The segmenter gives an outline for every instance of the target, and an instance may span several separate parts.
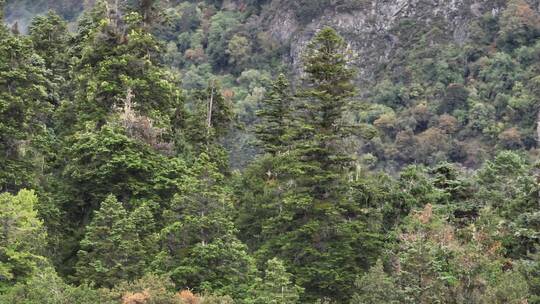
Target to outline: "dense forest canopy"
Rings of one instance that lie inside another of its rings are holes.
[[[207,0],[203,1],[159,0],[0,0],[0,303],[29,304],[165,304],[422,303],[520,304],[540,302],[540,5],[536,0],[461,1],[305,0]]]

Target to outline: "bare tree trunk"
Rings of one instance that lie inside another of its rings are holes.
[[[540,208],[540,169],[536,168],[536,184],[538,193],[537,194],[537,203]],[[537,115],[537,149],[540,148],[540,110],[538,110]]]
[[[211,84],[211,91],[208,108],[207,121],[207,132],[210,133],[210,131],[212,124],[212,118],[213,102],[214,94],[215,80],[213,80]]]

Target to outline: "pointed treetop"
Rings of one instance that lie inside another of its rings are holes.
[[[317,33],[313,39],[309,44],[304,55],[305,71],[308,75],[307,79],[310,84],[317,86],[335,97],[346,97],[354,94],[354,87],[352,81],[355,75],[355,71],[350,67],[348,63],[350,56],[346,42],[333,28],[325,27]]]

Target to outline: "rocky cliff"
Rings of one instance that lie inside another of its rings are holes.
[[[348,41],[356,59],[363,80],[371,80],[375,78],[375,69],[382,64],[389,63],[400,48],[408,48],[422,33],[438,28],[438,32],[432,35],[433,43],[440,42],[453,42],[459,44],[463,44],[470,39],[470,23],[488,14],[495,16],[501,13],[508,1],[502,0],[370,0],[358,1],[355,8],[347,10],[342,10],[338,4],[330,5],[318,16],[306,24],[302,24],[296,17],[295,11],[289,8],[283,0],[273,0],[263,12],[262,18],[273,37],[282,43],[290,46],[290,58],[288,58],[296,69],[300,66],[301,54],[303,48],[317,30],[325,26],[330,26],[338,30]],[[540,13],[540,0],[528,0],[530,6]]]

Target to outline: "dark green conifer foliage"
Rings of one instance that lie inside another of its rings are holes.
[[[148,201],[145,201],[133,210],[130,214],[130,220],[135,227],[140,239],[143,250],[145,254],[144,259],[147,265],[150,265],[159,249],[158,243],[159,231],[155,213],[157,213],[159,209],[159,204]]]
[[[530,261],[530,265],[526,273],[527,283],[528,283],[531,296],[529,300],[531,304],[536,304],[540,303],[540,251],[538,247],[534,249],[534,253],[529,254]]]
[[[203,147],[208,148],[212,144],[214,144],[226,134],[231,129],[234,117],[233,107],[229,100],[225,99],[221,91],[221,85],[212,79],[206,89],[198,90],[194,91],[192,95],[192,114],[189,118],[186,127],[187,136],[192,144],[199,149]]]
[[[13,35],[4,25],[0,25],[0,191],[8,191],[15,192],[23,187],[31,185],[33,181],[34,170],[31,158],[33,152],[31,142],[35,135],[43,131],[43,125],[50,115],[51,105],[49,101],[47,74],[43,59],[33,52],[31,43],[27,37]]]
[[[78,253],[78,261],[76,267],[76,275],[78,280],[82,282],[91,283],[95,284],[100,287],[112,287],[121,282],[127,280],[132,280],[141,276],[144,268],[144,253],[135,225],[131,220],[127,212],[122,205],[115,197],[111,195],[102,202],[101,207],[94,215],[92,221],[86,228],[85,236],[81,243],[81,249]]]
[[[273,258],[267,262],[264,278],[256,280],[256,284],[252,288],[249,303],[252,304],[264,304],[268,303],[281,304],[290,304],[299,303],[299,299],[304,289],[292,283],[292,274],[288,273],[282,261],[276,258]]]
[[[29,34],[32,41],[34,50],[46,61],[46,66],[53,71],[55,75],[59,74],[65,74],[67,66],[67,49],[70,36],[67,27],[67,22],[54,12],[50,10],[46,15],[38,16],[32,20],[32,22],[29,28]]]
[[[49,221],[49,229],[58,230],[60,235],[59,239],[61,251],[57,252],[58,257],[59,271],[68,273],[74,261],[73,256],[79,249],[78,243],[81,237],[82,229],[89,224],[92,212],[99,209],[101,202],[111,193],[122,200],[129,209],[137,206],[137,201],[152,200],[162,207],[166,206],[178,188],[180,177],[184,175],[186,171],[184,162],[177,158],[165,156],[157,152],[150,146],[128,137],[120,127],[106,126],[96,132],[79,132],[65,140],[63,149],[59,153],[63,159],[70,160],[66,163],[62,163],[62,171],[54,182],[53,193],[55,207],[62,211],[58,220]]]
[[[370,271],[356,281],[356,287],[358,288],[359,292],[355,294],[349,304],[396,304],[400,303],[399,298],[399,292],[397,291],[396,280],[385,272],[381,261],[379,260],[370,270]]]
[[[5,4],[5,0],[0,0],[0,20],[2,23],[3,25],[4,20],[4,16]]]
[[[256,113],[260,120],[255,131],[259,140],[262,150],[267,153],[274,154],[285,151],[288,147],[288,143],[285,137],[289,128],[292,97],[289,83],[285,75],[280,74],[273,84],[260,106],[262,108]]]
[[[200,291],[204,290],[225,293],[236,297],[243,298],[248,289],[248,285],[255,269],[251,258],[247,253],[247,247],[236,238],[234,225],[231,219],[232,203],[230,193],[224,183],[224,176],[219,172],[218,168],[206,154],[202,153],[195,163],[189,176],[185,178],[178,195],[173,199],[170,210],[166,211],[164,217],[168,224],[161,232],[162,251],[154,263],[157,269],[169,275],[179,288],[188,288]]]
[[[54,12],[50,10],[46,15],[38,16],[33,19],[29,29],[29,33],[33,47],[37,54],[43,58],[49,74],[48,79],[53,89],[49,98],[52,100],[53,104],[58,105],[62,97],[71,96],[71,89],[69,89],[70,82],[68,73],[69,71],[69,56],[68,52],[70,35],[67,28],[67,22]]]
[[[337,194],[335,189],[342,174],[350,162],[350,158],[344,151],[341,140],[346,134],[342,121],[342,117],[346,109],[348,98],[354,94],[354,88],[353,84],[354,72],[348,65],[346,42],[332,28],[324,28],[319,32],[308,46],[304,59],[304,69],[307,74],[306,80],[306,88],[300,91],[299,96],[302,100],[299,111],[297,142],[295,146],[295,153],[302,164],[304,178],[300,182],[316,200],[326,200]]]
[[[77,92],[73,104],[68,104],[64,110],[64,120],[74,122],[81,128],[89,123],[99,127],[103,126],[114,112],[125,105],[128,100],[133,104],[133,109],[141,115],[151,118],[156,126],[165,127],[166,131],[170,131],[172,119],[177,108],[181,108],[183,104],[176,76],[164,68],[159,62],[161,51],[160,44],[154,36],[143,26],[141,15],[132,12],[122,15],[117,11],[107,11],[107,6],[99,2],[87,19],[88,27],[75,39],[81,39],[82,46],[75,65],[74,70],[78,75],[76,83]]]
[[[320,31],[309,46],[305,58],[306,86],[298,95],[300,106],[295,113],[296,118],[290,153],[263,158],[247,171],[240,206],[242,213],[238,219],[245,241],[257,246],[257,256],[269,259],[273,256],[281,257],[305,290],[302,301],[307,302],[328,297],[336,301],[343,301],[351,296],[356,273],[360,272],[372,263],[377,252],[378,236],[375,231],[366,227],[360,209],[355,201],[347,198],[349,183],[345,177],[350,158],[343,149],[342,140],[347,134],[342,122],[342,116],[348,99],[354,92],[352,83],[353,73],[347,66],[347,53],[344,41],[334,30],[327,28]]]

